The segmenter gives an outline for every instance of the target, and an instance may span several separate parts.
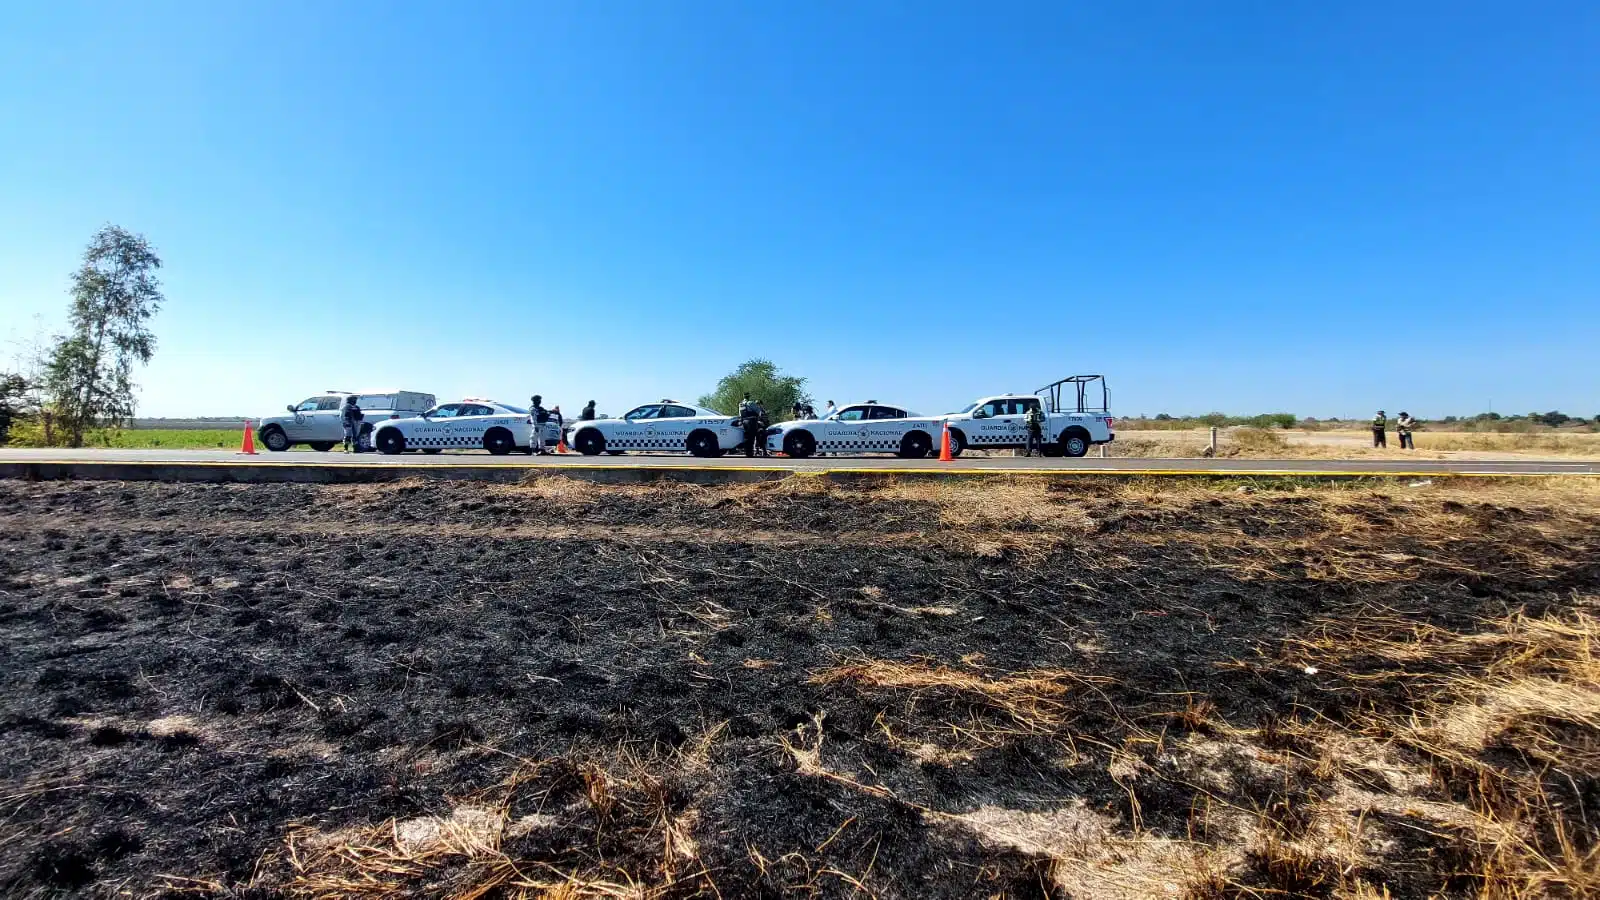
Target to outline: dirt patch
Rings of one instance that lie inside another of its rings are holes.
[[[1600,677],[1590,655],[1600,583],[1600,493],[1580,483],[1375,485],[1003,481],[840,487],[805,480],[743,487],[600,487],[553,479],[512,487],[446,482],[347,487],[0,482],[0,894],[427,896],[1329,897],[1577,896],[1594,887],[1600,801]]]

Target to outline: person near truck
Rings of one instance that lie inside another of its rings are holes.
[[[1031,457],[1036,446],[1038,448],[1040,455],[1044,456],[1043,432],[1044,417],[1037,404],[1028,407],[1024,415],[1024,421],[1027,431],[1026,456]]]
[[[590,399],[580,412],[579,419],[583,421],[590,421],[596,419],[596,402]]]
[[[1400,442],[1401,450],[1414,450],[1413,431],[1415,420],[1406,411],[1400,411],[1396,421],[1396,429]]]
[[[533,427],[530,443],[530,454],[545,454],[543,427],[550,420],[550,412],[542,406],[542,395],[533,395],[531,399],[529,420]]]
[[[834,401],[828,400],[822,415],[822,419],[826,420],[833,416],[838,411]]]
[[[1379,410],[1372,421],[1373,446],[1376,448],[1386,448],[1386,435],[1387,417],[1385,411]]]
[[[341,422],[344,433],[344,445],[346,452],[361,453],[360,432],[364,414],[358,404],[358,398],[354,395],[348,395],[341,410]]]

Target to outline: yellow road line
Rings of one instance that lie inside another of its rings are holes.
[[[527,471],[775,472],[796,474],[907,475],[951,474],[964,475],[985,474],[1043,476],[1079,475],[1148,476],[1393,477],[1598,477],[1600,472],[1564,471],[1521,472],[1461,471],[1265,469],[1203,469],[1013,468],[995,467],[969,468],[838,467],[824,468],[778,466],[626,465],[546,465],[522,463],[447,463],[269,462],[257,460],[220,461],[202,460],[112,460],[0,459],[0,464],[13,463],[40,465],[227,467],[280,468],[303,467],[328,468],[355,468],[423,472],[444,469],[517,469]]]

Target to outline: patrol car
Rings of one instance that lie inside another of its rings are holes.
[[[593,456],[603,452],[615,455],[628,451],[654,451],[687,452],[700,457],[715,457],[742,445],[743,433],[737,419],[707,408],[693,406],[669,399],[636,407],[618,418],[576,421],[566,427],[567,445],[581,454]]]
[[[434,453],[447,449],[483,449],[494,455],[506,455],[516,450],[531,451],[532,427],[528,409],[481,398],[468,398],[460,402],[435,406],[418,416],[381,421],[373,428],[372,445],[381,453],[393,455],[412,450]],[[545,433],[551,440],[560,436],[554,423],[547,423]]]
[[[1108,392],[1103,377],[1098,375],[1077,375],[1046,385],[1032,394],[1008,394],[983,398],[954,413],[938,418],[950,428],[952,456],[967,448],[990,449],[1021,449],[1027,446],[1026,415],[1029,409],[1040,409],[1044,416],[1042,450],[1046,456],[1082,457],[1094,446],[1114,441],[1114,419],[1108,412]],[[1092,395],[1097,387],[1101,395],[1097,405]]]
[[[330,390],[287,407],[288,415],[267,416],[258,419],[255,426],[257,437],[268,450],[282,452],[297,444],[307,444],[316,451],[328,451],[345,439],[340,409],[351,392]],[[433,394],[405,391],[370,391],[354,393],[365,417],[361,432],[362,438],[370,438],[370,433],[379,420],[401,416],[414,416],[434,406],[438,402]]]
[[[933,420],[895,406],[869,401],[844,406],[825,418],[782,422],[767,429],[764,435],[768,452],[781,452],[793,458],[806,458],[818,453],[894,453],[904,458],[923,458],[934,450],[941,427]]]

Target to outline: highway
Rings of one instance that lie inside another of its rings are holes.
[[[771,470],[813,473],[838,472],[940,472],[950,474],[994,472],[1065,474],[1088,473],[1431,476],[1436,475],[1600,475],[1600,461],[1536,459],[1504,460],[1413,460],[1243,459],[1086,457],[1080,459],[965,456],[947,464],[932,459],[907,460],[886,456],[860,457],[822,457],[807,459],[726,457],[705,460],[684,455],[646,454],[588,457],[576,454],[496,457],[480,452],[447,452],[432,456],[328,453],[310,451],[262,452],[254,456],[219,450],[104,449],[32,449],[0,448],[0,463],[108,463],[162,465],[293,466],[337,467],[360,466],[432,467],[436,466],[547,469],[586,467],[617,469]]]

